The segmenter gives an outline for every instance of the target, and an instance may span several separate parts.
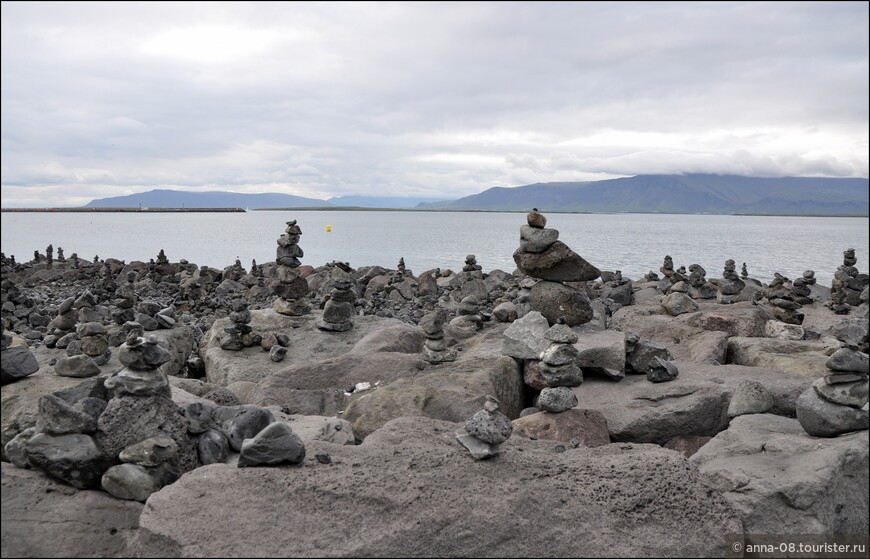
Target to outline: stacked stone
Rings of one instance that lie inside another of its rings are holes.
[[[57,315],[49,324],[49,329],[50,335],[46,337],[45,342],[47,347],[55,347],[59,340],[71,333],[75,328],[77,323],[78,311],[72,307],[76,300],[76,297],[68,297],[60,304]],[[72,340],[72,336],[65,340],[66,343],[58,347],[62,349],[67,347],[68,342]]]
[[[742,263],[741,272],[741,276],[744,280],[749,277],[749,273],[748,272],[746,262]]]
[[[60,263],[65,263],[66,261],[62,247],[58,247],[57,250],[57,262]]]
[[[103,365],[108,362],[111,357],[111,352],[108,341],[108,332],[104,325],[99,322],[86,322],[78,325],[77,330],[81,345],[81,350],[83,354],[88,356],[98,365]]]
[[[53,251],[54,251],[53,247],[50,243],[46,249],[46,259],[47,267],[51,267],[53,263]]]
[[[788,324],[801,325],[804,319],[804,315],[800,310],[803,306],[795,300],[795,295],[788,286],[789,279],[776,272],[774,280],[769,284],[765,294],[771,304],[774,305],[773,312],[774,316],[779,320]]]
[[[644,281],[651,282],[657,282],[661,279],[660,278],[653,270],[649,270],[647,274],[645,275],[644,276]]]
[[[224,279],[229,279],[233,281],[239,281],[246,275],[246,271],[241,264],[240,260],[237,256],[233,265],[229,267],[225,270],[223,275]]]
[[[356,300],[356,295],[352,289],[353,285],[352,281],[349,277],[334,280],[329,300],[325,303],[322,316],[316,319],[315,324],[321,330],[338,332],[349,331],[353,326],[352,317],[354,313],[354,304]]]
[[[567,324],[557,323],[548,329],[543,338],[551,342],[548,348],[539,355],[541,362],[539,367],[543,382],[548,387],[570,387],[579,386],[583,381],[583,372],[576,364],[576,360],[579,355],[577,348],[573,345],[578,341],[578,337]]]
[[[718,283],[718,289],[717,300],[723,304],[731,304],[737,301],[740,293],[744,289],[746,285],[740,278],[736,271],[736,266],[733,259],[728,259],[725,263],[723,273],[723,278]]]
[[[832,281],[830,305],[837,314],[845,314],[849,312],[850,308],[860,305],[860,294],[870,281],[870,277],[866,274],[860,274],[855,266],[857,262],[854,249],[849,247],[844,253],[843,264],[837,268]]]
[[[501,453],[500,444],[509,438],[513,430],[512,421],[499,410],[499,401],[488,395],[483,409],[475,414],[464,424],[464,430],[457,433],[456,438],[471,454],[475,460],[485,459]]]
[[[257,338],[249,324],[251,320],[251,314],[248,308],[248,302],[242,298],[235,298],[231,304],[230,323],[224,327],[224,332],[228,335],[221,341],[221,348],[225,350],[238,351],[260,342]]]
[[[660,272],[666,277],[664,278],[670,279],[674,274],[674,267],[672,258],[670,255],[666,255],[663,260],[663,264],[660,268]]]
[[[145,331],[151,331],[163,328],[164,329],[172,328],[176,322],[174,311],[173,307],[165,307],[154,301],[140,301],[137,306],[137,312],[135,316],[135,321],[141,324]]]
[[[458,316],[451,320],[450,324],[459,328],[475,330],[476,331],[481,329],[483,324],[483,319],[480,313],[480,302],[477,296],[473,295],[468,295],[461,300],[457,312]]]
[[[390,279],[389,282],[390,285],[403,282],[406,274],[406,266],[403,257],[400,257],[397,267],[396,271]]]
[[[136,313],[134,309],[137,303],[137,296],[134,284],[137,278],[136,272],[131,270],[126,273],[126,282],[116,288],[115,293],[115,298],[113,303],[117,310],[113,312],[112,317],[116,324],[122,324],[136,320]]]
[[[181,474],[199,466],[195,444],[188,434],[188,421],[171,398],[171,392],[167,377],[158,367],[170,360],[170,354],[158,344],[155,335],[146,340],[141,325],[132,324],[124,344],[119,349],[119,360],[126,367],[103,383],[111,396],[106,408],[99,417],[96,441],[100,447],[113,462],[120,461],[124,463],[108,469],[101,478],[102,489],[119,498],[144,501],[150,494],[176,479]]]
[[[80,267],[80,261],[78,255],[74,252],[71,256],[72,265],[74,269],[79,269]]]
[[[846,346],[833,353],[826,363],[826,367],[832,372],[817,381],[798,398],[796,405],[797,418],[805,431],[811,435],[821,437],[833,437],[843,433],[863,430],[867,430],[870,425],[868,418],[868,373],[870,373],[870,361],[867,354],[856,350],[854,346]]]
[[[258,265],[255,259],[252,259],[251,268],[251,275],[258,278],[263,277],[263,273],[262,266]]]
[[[688,277],[689,288],[688,293],[692,298],[699,299],[714,299],[717,295],[717,287],[706,281],[706,272],[704,268],[698,264],[693,264],[689,266],[689,279]]]
[[[287,226],[284,233],[277,240],[278,246],[276,258],[276,265],[277,278],[268,285],[277,296],[273,304],[274,310],[281,314],[291,316],[301,316],[311,311],[310,307],[304,299],[309,291],[307,281],[299,276],[298,268],[301,264],[299,258],[303,256],[303,252],[298,244],[302,229],[296,224],[296,219],[286,222]]]
[[[462,269],[463,272],[470,272],[481,271],[482,267],[476,263],[476,256],[473,254],[468,254],[465,259],[465,264]]]
[[[434,363],[450,362],[455,360],[457,355],[456,351],[448,348],[444,335],[443,326],[447,316],[446,312],[442,307],[425,315],[421,320],[419,324],[426,337],[423,350],[423,359],[430,363]]]
[[[165,254],[164,249],[160,249],[157,258],[157,264],[169,264],[169,261]]]
[[[815,301],[811,298],[812,292],[809,286],[813,285],[807,281],[806,272],[804,272],[804,276],[796,279],[788,286],[794,301],[802,305],[812,304]],[[815,278],[811,276],[812,281],[814,282]],[[808,273],[813,274],[812,270]]]
[[[570,327],[591,321],[593,313],[588,297],[585,292],[566,285],[562,282],[584,282],[594,280],[600,276],[600,271],[570,249],[567,245],[558,240],[558,230],[545,228],[546,218],[535,209],[527,215],[527,225],[522,225],[520,233],[520,247],[514,252],[513,257],[521,273],[544,281],[537,282],[530,290],[529,298],[531,310],[539,311],[552,326],[562,317]]]
[[[41,256],[38,250],[34,250],[34,256],[32,262],[35,263],[39,263],[41,259]]]
[[[605,300],[609,299],[613,301],[611,308],[615,306],[614,313],[620,306],[627,306],[632,304],[633,294],[633,283],[628,279],[623,278],[621,270],[616,270],[613,274],[609,281],[605,282],[601,294],[601,298]]]

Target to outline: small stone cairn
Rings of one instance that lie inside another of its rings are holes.
[[[574,345],[579,339],[567,324],[557,323],[548,329],[544,336],[545,339],[551,341],[550,346],[540,354],[540,370],[544,383],[548,387],[572,387],[581,385],[583,381],[583,374],[581,368],[576,365],[576,359],[580,353]]]
[[[64,253],[63,248],[59,246],[57,249],[57,262],[60,263],[66,263],[66,259]]]
[[[389,282],[390,285],[403,282],[405,278],[406,272],[406,267],[405,262],[403,257],[400,257],[397,265],[397,269],[390,279]]]
[[[529,294],[530,307],[543,315],[552,326],[562,317],[569,326],[579,325],[590,321],[594,316],[586,292],[566,285],[562,282],[583,282],[595,280],[601,275],[599,270],[558,240],[559,231],[545,228],[547,219],[535,209],[527,215],[527,224],[520,227],[520,247],[512,254],[520,272],[540,280],[532,287]]]
[[[462,272],[473,276],[482,278],[482,266],[478,265],[474,254],[468,254],[465,259],[465,263],[462,269]]]
[[[248,302],[242,298],[237,298],[232,301],[231,306],[232,311],[229,316],[230,323],[224,327],[224,332],[228,335],[221,341],[221,348],[225,350],[234,351],[238,351],[255,344],[259,344],[260,340],[249,325],[251,318],[251,314],[248,308]]]
[[[443,326],[447,316],[446,312],[442,307],[425,315],[421,320],[419,324],[426,337],[423,349],[423,359],[432,364],[455,361],[457,355],[456,351],[448,348],[444,335]]]
[[[765,294],[771,304],[774,306],[773,311],[774,316],[779,320],[788,324],[801,325],[804,319],[804,315],[800,310],[803,306],[794,300],[795,296],[789,287],[789,279],[776,272],[773,280],[769,284]]]
[[[848,345],[837,350],[825,363],[830,373],[817,381],[798,398],[796,405],[797,418],[806,432],[816,437],[833,437],[843,433],[866,430],[870,427],[868,419],[868,373],[870,373],[870,361],[867,354],[856,350],[853,346]]]
[[[277,277],[275,281],[270,282],[269,287],[278,296],[273,304],[274,311],[289,316],[299,316],[309,313],[311,309],[305,300],[309,290],[307,281],[299,276],[298,268],[301,264],[300,259],[304,254],[298,243],[302,232],[295,219],[287,222],[287,226],[284,233],[277,240],[278,247],[276,258],[276,267]]]
[[[722,304],[732,304],[737,301],[740,293],[747,285],[740,278],[736,271],[736,265],[733,259],[728,259],[725,263],[723,273],[723,278],[718,283],[718,289],[717,300]]]
[[[456,434],[456,438],[471,454],[475,460],[481,460],[495,456],[501,452],[500,445],[509,438],[513,430],[511,420],[500,411],[498,400],[488,395],[483,410],[479,411],[466,421],[464,429]]]
[[[353,326],[352,318],[354,313],[354,304],[356,300],[356,295],[353,290],[353,283],[349,276],[334,280],[329,300],[325,303],[322,316],[317,318],[315,322],[316,327],[324,331],[341,332],[350,330]]]
[[[740,275],[743,280],[747,279],[749,276],[747,265],[744,261],[742,264],[741,271]]]
[[[54,250],[52,245],[50,244],[49,244],[46,249],[46,263],[48,268],[51,268],[53,263],[53,254]]]
[[[706,280],[706,271],[700,264],[693,264],[688,267],[690,273],[688,278],[689,286],[688,294],[695,299],[713,299],[717,297],[717,288]]]
[[[849,247],[844,253],[843,264],[837,268],[832,281],[830,305],[831,309],[838,314],[847,314],[851,308],[861,304],[860,297],[861,292],[870,282],[870,277],[866,274],[860,274],[855,266],[857,262],[854,249]]]

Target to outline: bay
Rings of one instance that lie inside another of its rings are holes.
[[[261,264],[275,259],[276,238],[282,233],[287,220],[296,219],[303,231],[300,245],[305,252],[302,262],[316,267],[339,259],[356,268],[372,264],[394,269],[401,256],[414,273],[433,268],[461,270],[466,254],[475,254],[484,271],[499,269],[510,272],[516,268],[511,256],[519,243],[519,227],[526,222],[524,213],[377,211],[326,211],[296,210],[235,213],[2,213],[2,252],[28,262],[37,248],[43,254],[48,243],[63,248],[67,258],[74,252],[86,259],[114,257],[126,261],[151,259],[163,248],[171,262],[182,259],[223,269],[238,257],[247,269],[254,258]],[[550,214],[547,226],[559,230],[562,241],[601,270],[621,270],[626,278],[638,279],[650,270],[658,271],[666,254],[672,256],[676,267],[698,263],[706,269],[708,277],[721,277],[724,262],[731,257],[739,266],[746,261],[750,276],[768,283],[776,271],[792,279],[811,268],[822,285],[829,285],[846,249],[855,248],[859,270],[867,271],[869,218],[639,214]]]

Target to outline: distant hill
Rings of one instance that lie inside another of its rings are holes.
[[[268,193],[248,194],[218,191],[204,192],[195,192],[157,189],[146,192],[123,196],[91,200],[85,207],[131,207],[192,208],[226,208],[237,207],[245,209],[283,207],[328,207],[330,204],[323,200],[278,193]]]
[[[406,209],[413,208],[422,203],[437,202],[447,201],[442,198],[420,198],[386,197],[350,196],[342,196],[340,197],[334,197],[327,200],[331,205],[370,208],[385,208]]]
[[[687,174],[683,175],[648,175],[589,182],[567,182],[541,183],[511,188],[494,187],[480,193],[450,202],[423,203],[416,207],[423,209],[490,210],[529,210],[534,207],[542,211],[744,214],[771,215],[870,215],[869,179],[789,177],[779,178],[763,178],[729,175]]]

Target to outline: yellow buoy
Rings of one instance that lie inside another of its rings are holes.
[[[332,229],[331,225],[327,225],[326,228],[326,232],[331,232],[332,230]]]

